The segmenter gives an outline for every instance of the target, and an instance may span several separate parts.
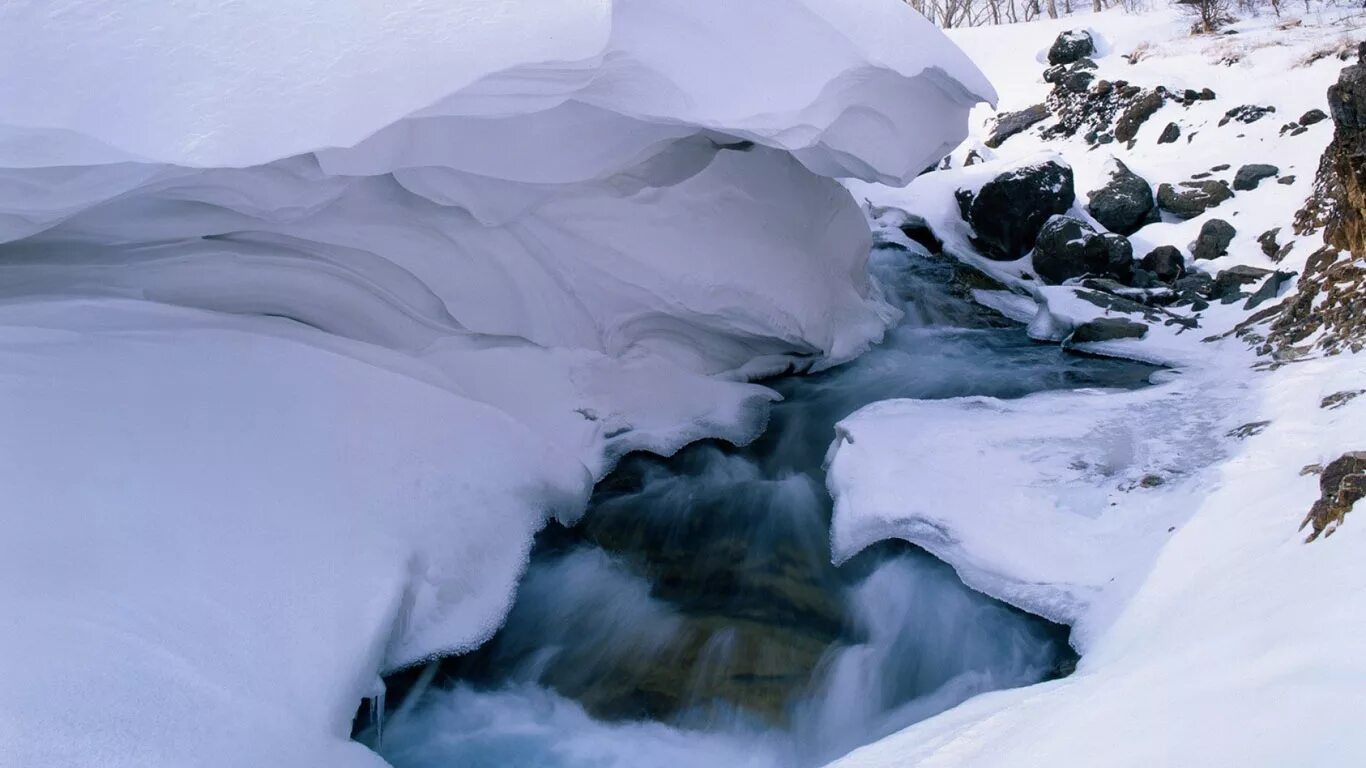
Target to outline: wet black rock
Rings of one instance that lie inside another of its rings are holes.
[[[1090,275],[1106,275],[1109,271],[1110,250],[1108,244],[1085,222],[1068,216],[1056,215],[1047,220],[1039,233],[1032,256],[1032,263],[1035,274],[1047,284],[1060,284],[1069,279]]]
[[[1322,110],[1316,108],[1308,111],[1301,116],[1297,122],[1302,126],[1308,126],[1316,124],[1328,118],[1326,113]]]
[[[1123,111],[1115,125],[1114,135],[1118,141],[1127,142],[1134,139],[1139,129],[1164,103],[1163,94],[1157,91],[1149,91],[1140,96]]]
[[[1249,164],[1241,166],[1235,175],[1233,189],[1239,191],[1249,191],[1257,188],[1262,180],[1273,177],[1279,174],[1279,168],[1273,165],[1265,164]]]
[[[1179,139],[1181,134],[1179,126],[1175,123],[1168,123],[1159,136],[1157,142],[1159,144],[1175,143]]]
[[[1146,324],[1123,318],[1098,318],[1082,324],[1075,329],[1067,340],[1066,345],[1093,342],[1099,342],[1130,338],[1143,338],[1149,329]]]
[[[1066,212],[1075,200],[1073,173],[1070,167],[1052,160],[1005,172],[984,185],[975,197],[965,198],[959,194],[960,210],[966,209],[966,218],[975,231],[974,244],[988,257],[997,260],[1015,260],[1025,255],[1033,246],[1045,222],[1052,216]]]
[[[1179,249],[1170,245],[1163,245],[1155,248],[1142,258],[1140,262],[1141,268],[1154,274],[1158,280],[1168,283],[1176,281],[1185,274],[1185,258]]]
[[[1232,198],[1234,194],[1225,181],[1202,180],[1185,182],[1175,185],[1164,183],[1159,186],[1157,194],[1158,205],[1163,209],[1182,219],[1189,219],[1200,215],[1210,208],[1214,207]]]
[[[1115,159],[1111,168],[1109,181],[1105,185],[1089,194],[1087,210],[1105,229],[1125,235],[1131,235],[1147,223],[1151,223],[1157,219],[1156,206],[1151,188],[1147,181],[1130,170],[1123,162]]]
[[[1236,121],[1246,124],[1251,124],[1276,111],[1274,106],[1243,105],[1229,110],[1225,114],[1220,120],[1218,125],[1223,126],[1232,121]]]
[[[1231,224],[1221,219],[1215,218],[1207,221],[1203,224],[1196,241],[1191,247],[1192,256],[1197,260],[1212,259],[1226,255],[1228,247],[1236,235],[1236,230]]]
[[[1068,30],[1059,34],[1050,48],[1048,55],[1048,61],[1050,65],[1070,64],[1091,55],[1095,52],[1094,42],[1090,34],[1084,30]]]
[[[997,118],[990,134],[984,142],[988,148],[998,148],[1003,142],[1049,117],[1050,113],[1044,104],[1037,104],[1020,111],[1001,114]]]

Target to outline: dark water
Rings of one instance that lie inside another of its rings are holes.
[[[1030,684],[1067,673],[1075,662],[1064,629],[968,590],[950,568],[907,544],[884,542],[839,568],[831,566],[828,531],[831,509],[821,464],[837,421],[863,405],[888,398],[1015,397],[1051,388],[1142,386],[1153,369],[1137,363],[1075,356],[1028,340],[1020,327],[965,301],[954,266],[919,253],[876,251],[872,268],[905,305],[906,318],[879,347],[838,370],[770,382],[783,396],[763,437],[744,449],[713,443],[696,444],[669,459],[632,456],[599,485],[586,517],[573,529],[552,526],[539,537],[529,571],[505,627],[481,650],[392,677],[381,753],[398,768],[464,766],[813,766],[985,691]],[[358,737],[375,744],[373,727]]]

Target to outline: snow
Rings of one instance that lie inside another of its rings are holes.
[[[949,562],[970,585],[1032,611],[1069,622],[1082,660],[1072,677],[1031,687],[983,695],[833,762],[833,768],[969,766],[1344,765],[1366,754],[1366,738],[1351,720],[1366,676],[1353,640],[1366,625],[1359,594],[1366,582],[1360,567],[1362,533],[1347,523],[1325,546],[1305,545],[1297,526],[1318,493],[1317,477],[1300,469],[1360,448],[1366,405],[1320,406],[1325,395],[1362,388],[1361,363],[1350,355],[1269,367],[1228,331],[1251,314],[1240,301],[1199,311],[1193,330],[1158,319],[1143,338],[1086,344],[1086,351],[1172,365],[1142,391],[1049,393],[1016,400],[892,401],[871,405],[844,420],[830,455],[829,487],[838,498],[831,541],[841,557],[888,536],[910,539]],[[1084,25],[1102,46],[1097,78],[1176,88],[1213,87],[1219,98],[1186,108],[1169,103],[1141,128],[1134,148],[1113,144],[1092,149],[1079,139],[1041,140],[1037,127],[987,150],[988,112],[975,113],[973,136],[952,153],[954,169],[921,176],[903,190],[849,181],[876,228],[898,226],[892,206],[922,213],[951,252],[1003,284],[971,292],[975,300],[1029,326],[1037,339],[1062,342],[1078,324],[1099,317],[1132,317],[1087,302],[1079,285],[1041,286],[1028,278],[1027,259],[1002,265],[969,252],[951,193],[1053,152],[1074,168],[1079,202],[1106,180],[1105,166],[1116,156],[1155,186],[1230,164],[1212,177],[1229,180],[1242,164],[1270,161],[1297,178],[1291,185],[1267,181],[1191,221],[1166,220],[1143,228],[1133,239],[1136,257],[1163,243],[1186,249],[1204,222],[1218,216],[1239,230],[1226,256],[1193,264],[1212,275],[1237,264],[1299,272],[1320,235],[1296,237],[1290,227],[1333,129],[1327,120],[1300,136],[1279,136],[1281,125],[1324,103],[1324,93],[1343,65],[1335,55],[1309,62],[1321,50],[1352,50],[1366,35],[1358,10],[1315,5],[1310,12],[1283,11],[1303,24],[1282,29],[1270,14],[1237,22],[1235,36],[1189,37],[1189,19],[1171,8],[1128,15],[1118,9],[1074,19],[952,32],[1004,95],[999,109],[1012,112],[1043,100],[1042,57],[1058,32]],[[1244,104],[1273,105],[1278,111],[1256,123],[1216,126],[1225,111]],[[1263,255],[1255,237],[1274,226],[1293,248],[1280,264]],[[1155,138],[1169,120],[1182,125],[1178,143],[1158,146]],[[975,148],[987,162],[961,168],[966,151]],[[1139,48],[1146,51],[1135,65],[1121,57]],[[1265,421],[1261,432],[1237,428]]]
[[[0,479],[5,491],[0,650],[0,762],[39,766],[375,766],[380,760],[348,739],[351,717],[380,672],[480,643],[502,621],[534,532],[551,513],[572,521],[592,484],[627,450],[671,451],[702,436],[747,441],[761,428],[772,392],[747,380],[786,369],[819,369],[857,356],[898,316],[865,271],[870,232],[838,176],[902,183],[961,140],[971,106],[996,97],[982,74],[935,29],[897,2],[767,0],[726,7],[673,0],[575,0],[532,9],[499,0],[405,0],[384,4],[80,0],[0,6],[0,71],[25,74],[0,79]]]

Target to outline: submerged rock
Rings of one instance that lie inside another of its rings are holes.
[[[975,234],[974,244],[989,258],[1000,260],[1015,260],[1026,254],[1033,246],[1045,222],[1052,216],[1066,212],[1075,200],[1073,173],[1069,166],[1052,160],[1016,169],[1000,175],[982,187],[976,196],[966,200],[960,195],[960,208],[966,208],[966,219],[973,227]]]

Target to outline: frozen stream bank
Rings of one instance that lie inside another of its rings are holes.
[[[508,621],[496,637],[476,652],[391,678],[382,754],[400,768],[495,765],[595,766],[816,765],[984,691],[1030,684],[1068,672],[1075,660],[1063,629],[966,589],[950,568],[909,545],[887,543],[868,550],[838,569],[832,566],[828,535],[831,509],[821,465],[836,422],[869,402],[895,398],[937,399],[981,394],[1009,399],[1044,390],[1089,387],[1133,388],[1144,385],[1153,367],[1130,362],[1080,357],[1028,340],[1022,328],[965,301],[956,268],[926,255],[879,249],[872,267],[905,308],[905,318],[884,343],[855,362],[824,373],[770,382],[783,395],[762,438],[742,450],[715,443],[695,444],[669,459],[632,456],[599,485],[587,516],[572,530],[555,526],[542,533]]]

